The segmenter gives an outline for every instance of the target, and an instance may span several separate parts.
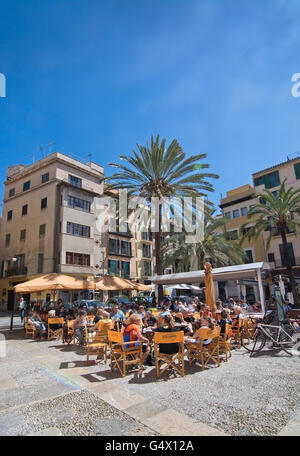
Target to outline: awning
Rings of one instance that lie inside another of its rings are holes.
[[[265,262],[256,262],[258,263],[253,263],[217,268],[213,268],[213,280],[217,281],[236,280],[246,278],[257,278],[257,271],[268,271],[272,269],[269,264]],[[204,270],[200,270],[196,271],[193,271],[181,273],[153,276],[149,278],[154,284],[170,285],[177,284],[198,284],[205,281],[205,276]]]
[[[91,282],[85,280],[74,278],[74,277],[56,273],[47,274],[25,282],[19,284],[14,287],[14,292],[19,293],[26,293],[42,291],[49,290],[76,290],[91,289]]]

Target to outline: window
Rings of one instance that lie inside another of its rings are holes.
[[[226,238],[229,240],[237,240],[238,238],[238,231],[236,230],[232,230],[234,231],[230,231],[226,232]]]
[[[119,240],[117,239],[109,238],[109,253],[112,254],[119,255]]]
[[[9,198],[13,197],[14,195],[15,197],[15,188],[13,188],[9,190]]]
[[[75,265],[86,266],[90,266],[90,255],[78,253],[68,252],[66,252],[66,264]]]
[[[24,183],[23,186],[23,192],[24,192],[30,189],[30,185],[31,183],[32,182],[28,181]]]
[[[265,176],[265,186],[267,189],[270,188],[280,185],[280,183],[279,172],[277,171],[274,172]]]
[[[67,233],[76,236],[78,236],[90,238],[90,227],[88,226],[77,224],[71,222],[67,222]]]
[[[7,217],[7,221],[13,220],[12,219],[13,212],[11,209],[9,212],[8,210]]]
[[[26,237],[26,229],[24,229],[20,231],[20,239],[21,241],[25,241]]]
[[[242,232],[243,236],[247,234],[251,229],[253,227],[246,227],[242,229]]]
[[[130,242],[122,241],[121,242],[121,255],[130,256],[131,256],[131,244]]]
[[[268,253],[268,262],[275,262],[275,258],[274,253]]]
[[[11,235],[12,234],[6,234],[5,241],[5,247],[8,247],[10,245]]]
[[[42,177],[41,182],[44,183],[48,182],[49,180],[49,172],[42,175]]]
[[[152,272],[151,263],[146,261],[144,263],[144,275],[148,276],[152,275]]]
[[[253,255],[252,250],[245,250],[245,252],[248,258],[246,261],[246,263],[251,263],[255,262],[253,260]]]
[[[254,179],[254,186],[256,186],[263,185],[264,183],[264,176],[260,176],[260,177]]]
[[[294,167],[296,179],[300,179],[300,162],[295,164],[294,163]]]
[[[127,278],[127,280],[130,276],[130,262],[124,261],[122,261],[122,276],[123,278]]]
[[[110,275],[119,275],[120,273],[120,262],[115,260],[108,260],[108,271]]]
[[[141,239],[144,240],[152,241],[152,232],[142,232],[141,235]]]
[[[47,196],[45,199],[44,197],[41,201],[41,209],[43,209],[47,208]]]
[[[69,175],[68,178],[68,180],[70,184],[81,188],[82,186],[82,179],[79,178],[75,176],[71,175]]]
[[[267,174],[254,179],[254,184],[255,186],[262,185],[264,184],[267,189],[280,185],[280,181],[279,172],[277,171],[272,172],[274,173]]]
[[[247,207],[243,207],[242,209],[241,207],[241,216],[246,216],[248,212],[248,208]]]
[[[44,255],[43,253],[39,253],[38,256],[38,263],[37,272],[39,273],[43,273],[43,267],[44,259]]]
[[[28,205],[27,204],[23,206],[22,209],[22,216],[27,215],[28,209]]]
[[[41,237],[45,236],[46,228],[46,224],[43,224],[39,226],[39,236]]]
[[[237,209],[235,210],[233,210],[233,218],[238,218],[239,216],[239,210]]]
[[[72,196],[68,196],[67,203],[68,206],[73,208],[81,210],[86,212],[90,212],[91,208],[91,203],[88,201],[77,198]]]
[[[151,258],[151,246],[146,244],[143,244],[143,257],[147,258]]]
[[[231,212],[226,212],[225,214],[225,218],[226,217],[230,219],[231,219]]]

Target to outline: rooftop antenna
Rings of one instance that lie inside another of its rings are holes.
[[[92,160],[92,153],[89,153],[88,156],[90,163]]]
[[[28,156],[30,157],[28,158],[32,159],[32,163],[34,163],[35,159],[35,155],[33,154],[32,154]]]
[[[39,150],[43,158],[45,157],[45,153],[44,148],[43,146],[39,146]]]
[[[48,143],[48,147],[50,155],[52,152],[53,142],[50,140]]]

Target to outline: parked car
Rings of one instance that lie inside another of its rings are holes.
[[[143,305],[146,307],[150,307],[151,309],[152,305],[153,297],[147,296],[136,296],[131,299],[132,304],[133,303],[139,305]]]
[[[97,308],[104,308],[105,306],[106,305],[102,302],[101,302],[94,300],[81,300],[80,302],[78,301],[74,302],[74,305],[76,308],[77,309],[82,306],[85,306],[89,311],[94,309],[95,305]]]
[[[131,302],[127,296],[116,296],[118,297],[113,297],[108,299],[105,303],[104,307],[107,309],[111,310],[114,305],[116,305],[121,306],[122,304],[123,303],[131,307]]]

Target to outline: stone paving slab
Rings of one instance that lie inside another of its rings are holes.
[[[278,436],[300,436],[300,408],[297,412],[284,428],[278,433]]]
[[[93,392],[95,394],[103,400],[118,409],[123,411],[131,406],[133,406],[141,403],[145,403],[146,399],[144,396],[134,393],[132,393],[124,389],[116,389],[105,392],[98,392],[94,387]]]
[[[33,433],[27,435],[29,436],[63,436],[62,432],[58,428],[52,427],[53,428],[44,429],[40,431]]]
[[[167,409],[153,416],[142,421],[142,423],[163,435],[168,436],[225,436],[226,434],[221,432],[218,430],[208,426],[206,424],[197,422],[186,416],[172,409]]]

